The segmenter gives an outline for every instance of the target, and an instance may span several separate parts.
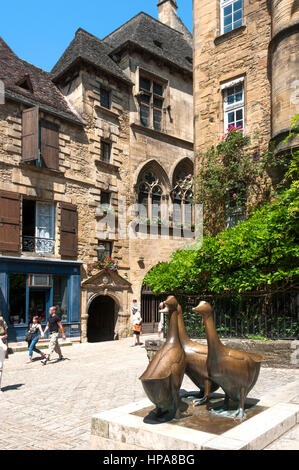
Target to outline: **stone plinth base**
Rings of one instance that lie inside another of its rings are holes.
[[[190,424],[190,418],[185,418],[188,422],[184,420],[152,424],[148,418],[149,411],[153,409],[153,405],[147,398],[141,401],[95,415],[92,419],[91,434],[91,449],[96,450],[261,450],[292,428],[299,422],[299,405],[279,403],[272,406],[268,403],[259,402],[257,408],[259,408],[258,414],[252,413],[244,422],[234,421],[229,430],[224,430],[228,427],[215,425],[215,431],[211,432],[211,427],[203,426],[208,432],[192,428],[192,423]],[[215,418],[218,420],[227,418]]]

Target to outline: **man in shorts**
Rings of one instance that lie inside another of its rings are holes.
[[[55,351],[59,356],[59,361],[63,360],[63,358],[59,344],[58,340],[59,338],[59,331],[61,331],[64,341],[66,338],[62,324],[59,317],[56,314],[56,307],[51,307],[49,311],[50,316],[49,317],[48,322],[44,331],[43,338],[48,329],[50,330],[50,337],[49,335],[50,340],[49,347],[46,358],[41,361],[42,365],[46,365],[47,361],[49,360],[51,355]]]

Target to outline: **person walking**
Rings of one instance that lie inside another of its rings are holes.
[[[164,304],[162,301],[159,306],[160,317],[160,321],[158,325],[158,338],[160,339],[162,335],[162,340],[164,337],[164,314],[161,310],[164,308]]]
[[[29,325],[28,333],[29,331],[31,337],[31,341],[28,343],[29,353],[29,358],[26,364],[28,364],[32,363],[33,351],[41,355],[41,358],[44,359],[46,358],[46,354],[42,353],[39,349],[37,349],[36,345],[40,338],[44,338],[44,334],[41,326],[39,322],[39,318],[38,316],[34,316],[31,323]]]
[[[42,365],[46,365],[47,361],[49,360],[51,355],[55,351],[59,356],[59,361],[64,359],[63,358],[61,351],[58,340],[59,338],[59,329],[62,333],[62,336],[65,341],[66,337],[60,318],[56,314],[56,307],[50,307],[49,313],[50,315],[46,327],[44,331],[44,336],[49,329],[50,331],[50,339],[49,348],[46,357],[41,361]]]
[[[136,307],[132,307],[132,311],[133,315],[132,317],[133,329],[133,335],[135,338],[135,342],[132,346],[131,344],[132,347],[137,346],[142,344],[140,341],[140,337],[142,325],[142,319],[140,313]]]
[[[1,384],[2,383],[3,369],[4,361],[6,356],[7,348],[6,342],[7,338],[7,325],[2,315],[1,310],[0,312],[0,394],[2,393]]]

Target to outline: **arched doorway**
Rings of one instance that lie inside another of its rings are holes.
[[[111,297],[107,296],[97,296],[91,303],[88,310],[88,315],[87,336],[88,342],[97,342],[110,341],[114,339],[115,316],[116,308],[116,303]]]

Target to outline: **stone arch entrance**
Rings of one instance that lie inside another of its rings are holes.
[[[116,317],[116,313],[117,305],[111,296],[107,296],[99,295],[94,298],[90,304],[88,311],[87,334],[87,340],[92,343],[95,342],[112,341],[114,338],[114,332]]]

